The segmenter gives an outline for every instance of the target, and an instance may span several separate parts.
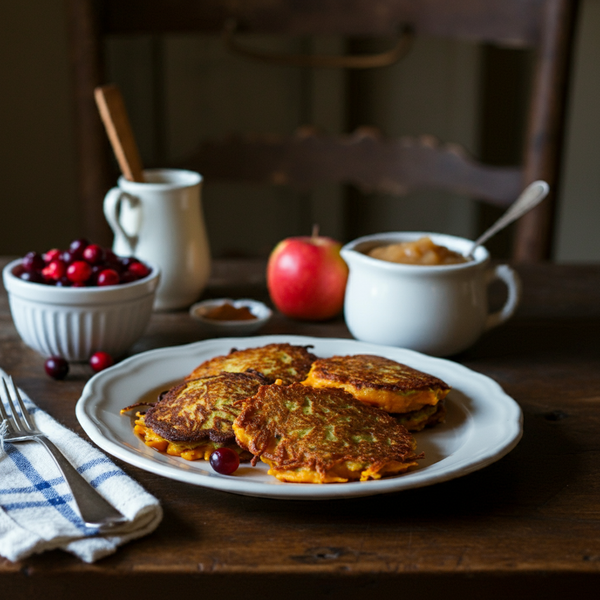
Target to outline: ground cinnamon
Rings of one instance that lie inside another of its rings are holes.
[[[224,302],[224,303],[214,307],[207,311],[203,316],[208,319],[220,321],[230,321],[253,320],[257,318],[250,310],[247,306],[236,307],[228,302]]]

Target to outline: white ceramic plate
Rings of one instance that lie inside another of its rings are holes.
[[[179,481],[245,495],[290,499],[321,499],[364,496],[392,492],[429,485],[462,476],[491,464],[509,452],[518,442],[522,434],[522,413],[520,407],[491,379],[450,361],[423,355],[413,351],[341,339],[316,338],[297,336],[256,336],[256,337],[212,339],[188,345],[154,350],[136,355],[90,378],[76,407],[77,418],[89,437],[104,450],[126,462],[151,472]],[[260,462],[255,468],[243,464],[233,475],[223,476],[214,472],[207,461],[189,461],[159,453],[146,446],[133,434],[130,417],[120,415],[120,409],[135,402],[152,391],[166,389],[189,373],[205,359],[228,353],[234,347],[239,349],[283,342],[313,346],[312,352],[321,357],[363,353],[377,354],[403,363],[441,378],[453,387],[447,398],[447,419],[444,423],[415,435],[419,450],[426,453],[416,470],[394,477],[371,481],[336,484],[305,484],[283,483],[267,474],[268,467]]]

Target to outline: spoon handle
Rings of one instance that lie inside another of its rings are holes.
[[[131,181],[140,182],[144,181],[142,164],[138,149],[129,120],[126,109],[120,90],[116,85],[111,84],[95,88],[94,92],[96,103],[120,168],[125,178]]]
[[[469,253],[470,258],[478,246],[482,244],[499,231],[526,213],[537,205],[546,197],[549,192],[549,185],[544,180],[539,180],[530,184],[521,194],[518,198],[498,220],[498,221],[478,238],[474,243]]]

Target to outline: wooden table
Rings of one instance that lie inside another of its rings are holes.
[[[524,410],[524,437],[515,450],[498,462],[466,477],[429,487],[382,496],[321,502],[269,500],[240,496],[175,482],[119,462],[120,466],[163,502],[165,518],[154,534],[121,547],[114,555],[89,566],[58,550],[14,564],[0,558],[0,598],[10,600],[44,598],[247,598],[373,598],[377,596],[392,598],[541,598],[600,597],[600,468],[600,266],[539,266],[519,267],[525,286],[523,302],[515,319],[485,336],[475,347],[453,359],[497,380]],[[13,327],[4,291],[0,296],[0,364],[39,405],[63,423],[84,435],[75,418],[74,406],[91,372],[87,367],[75,365],[66,381],[56,383],[43,373],[43,359],[23,345]],[[266,298],[263,263],[217,262],[207,296],[233,295]],[[203,336],[185,312],[154,315],[146,334],[132,352],[200,340]],[[316,336],[350,337],[341,319],[321,324],[293,322],[277,315],[260,333],[289,333]]]

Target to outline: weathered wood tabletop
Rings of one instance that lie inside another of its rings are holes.
[[[539,598],[598,597],[600,554],[600,266],[537,265],[518,268],[524,282],[524,298],[514,320],[484,336],[473,348],[451,359],[495,379],[524,411],[524,437],[512,452],[494,464],[462,478],[424,488],[385,495],[346,500],[296,501],[244,497],[173,481],[117,461],[120,466],[162,502],[165,518],[155,533],[121,547],[115,554],[90,566],[58,550],[16,564],[0,558],[1,598],[97,598],[185,597],[304,598],[310,595],[331,598],[386,597],[457,598]],[[85,437],[73,410],[91,370],[84,365],[74,365],[66,381],[52,381],[43,372],[43,358],[23,345],[13,326],[4,290],[0,295],[0,364],[41,408]],[[262,262],[216,261],[207,295],[266,299]],[[202,340],[202,332],[185,312],[154,314],[148,330],[132,352]],[[293,322],[277,315],[259,334],[300,334],[323,337],[350,337],[342,319],[321,324]]]

